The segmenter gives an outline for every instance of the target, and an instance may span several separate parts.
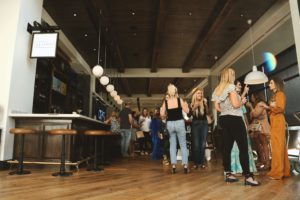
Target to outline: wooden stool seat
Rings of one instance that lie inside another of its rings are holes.
[[[77,131],[72,129],[52,129],[54,130],[49,130],[48,133],[52,135],[76,135],[77,133]]]
[[[34,129],[30,128],[12,128],[8,131],[12,134],[20,135],[18,136],[21,137],[19,143],[19,150],[18,165],[18,169],[15,171],[9,172],[9,175],[19,175],[30,174],[30,171],[27,171],[23,170],[24,164],[23,166],[24,152],[24,139],[25,135],[30,134],[36,134],[38,131]]]
[[[51,135],[62,135],[61,153],[61,158],[60,171],[52,174],[54,176],[69,176],[73,174],[72,172],[66,172],[65,165],[65,136],[68,135],[75,135],[77,134],[77,130],[71,129],[52,129],[54,130],[50,130],[47,132]]]
[[[98,136],[103,136],[112,134],[112,132],[111,131],[101,130],[88,130],[84,132],[85,135]]]
[[[113,135],[111,131],[105,130],[87,130],[83,133],[86,135],[91,136],[95,136],[94,147],[95,150],[94,155],[94,164],[92,169],[89,169],[87,170],[100,171],[104,170],[104,168],[99,168],[98,165],[98,137],[96,136],[102,136],[100,137],[101,141],[101,161],[103,165],[104,153],[104,141],[103,136]]]
[[[8,131],[12,134],[34,134],[38,132],[34,129],[30,128],[12,128]]]

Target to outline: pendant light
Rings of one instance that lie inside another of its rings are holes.
[[[251,51],[252,55],[253,63],[252,71],[246,75],[244,82],[246,84],[251,85],[262,84],[267,82],[268,81],[268,77],[265,74],[265,73],[258,70],[257,71],[257,67],[255,64],[255,60],[254,47],[253,43],[252,26],[252,20],[250,19],[246,21],[249,25],[250,38],[251,44]]]
[[[104,75],[102,77],[101,75],[100,82],[103,86],[104,86],[108,84],[109,83],[109,79],[108,76]],[[106,51],[107,47],[105,45],[105,55],[104,66],[106,70],[106,56],[107,52]]]
[[[117,91],[114,90],[110,92],[110,95],[113,97],[117,96]]]
[[[108,91],[109,93],[115,89],[114,85],[113,84],[113,80],[111,77],[111,83],[106,86],[107,93]],[[111,61],[111,55],[109,60],[110,62],[109,63],[109,67],[112,68]]]
[[[103,73],[103,71],[104,71],[102,66],[100,64],[100,58],[101,42],[101,26],[100,21],[101,9],[99,12],[99,22],[98,20],[99,25],[98,42],[98,52],[97,65],[96,65],[93,67],[92,72],[96,77],[101,77]]]

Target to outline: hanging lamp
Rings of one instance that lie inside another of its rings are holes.
[[[267,82],[268,80],[268,78],[265,73],[258,70],[257,71],[257,67],[255,64],[255,56],[254,51],[252,27],[251,24],[252,24],[252,20],[250,19],[246,21],[249,25],[250,39],[251,44],[251,48],[253,64],[252,71],[246,75],[245,80],[244,78],[244,83],[250,85],[262,84]]]

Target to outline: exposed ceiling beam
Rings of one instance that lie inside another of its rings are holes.
[[[150,98],[151,94],[151,78],[149,78],[147,79],[146,88],[146,92],[147,96],[149,96]]]
[[[151,73],[148,68],[126,68],[126,73],[122,73],[121,76],[123,78],[170,78],[168,77],[174,78],[178,77],[185,78],[191,77],[194,78],[207,77],[211,74],[211,70],[206,68],[200,69],[191,69],[189,73],[183,73],[181,69],[179,68],[160,68],[157,73]],[[112,76],[117,73],[113,70],[109,70],[107,73],[108,76]]]
[[[127,79],[122,79],[124,78],[120,79],[118,80],[120,80],[121,86],[127,95],[129,97],[133,96],[132,95],[129,84]]]
[[[152,55],[151,72],[157,72],[157,64],[156,66],[157,59],[159,55],[162,41],[163,28],[164,28],[166,20],[165,1],[166,0],[159,0],[159,5],[157,17],[156,24],[156,29],[154,39],[154,43]]]
[[[116,51],[120,64],[118,67],[118,71],[120,72],[124,72],[125,70],[123,58],[117,41],[115,31],[110,19],[110,13],[108,9],[104,0],[100,0],[95,2],[95,0],[82,0],[85,4],[88,11],[89,16],[95,28],[96,32],[98,32],[99,22],[99,13],[101,9],[101,16],[100,16],[102,21],[101,25],[104,24],[108,29],[108,33],[110,37],[110,38],[114,44]]]
[[[206,43],[216,30],[222,23],[226,18],[226,17],[230,12],[232,8],[234,3],[238,1],[236,0],[218,0],[208,19],[205,24],[201,31],[200,31],[196,40],[194,44],[186,58],[182,67],[182,71],[185,72],[189,72],[197,58],[201,55]]]
[[[177,84],[179,80],[179,78],[175,78],[172,82],[173,85],[177,85]]]

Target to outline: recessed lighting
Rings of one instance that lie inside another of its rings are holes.
[[[242,19],[244,16],[244,14],[241,13],[240,16]]]
[[[135,32],[134,31],[133,36],[136,36],[138,34]]]
[[[86,37],[89,35],[87,34],[83,35]]]
[[[191,16],[192,16],[192,12],[189,12],[188,15]]]
[[[196,79],[194,79],[194,82],[196,82]]]
[[[73,16],[76,17],[77,15],[77,13],[73,13]]]
[[[133,11],[131,14],[134,16],[136,13]]]
[[[217,60],[218,58],[218,56],[214,56],[214,59]]]
[[[94,48],[93,51],[96,51],[96,48]]]

